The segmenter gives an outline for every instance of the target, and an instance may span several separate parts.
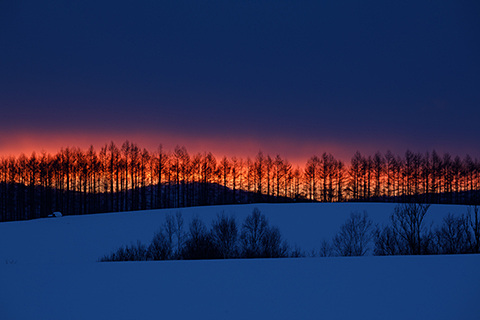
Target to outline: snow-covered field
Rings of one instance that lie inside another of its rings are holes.
[[[306,251],[318,250],[323,239],[330,240],[352,211],[367,212],[374,223],[387,224],[395,204],[338,203],[334,204],[298,204],[221,206],[63,217],[0,224],[0,319],[178,319],[204,318],[219,319],[480,319],[480,255],[400,257],[320,258],[253,260],[141,262],[129,263],[96,263],[99,257],[123,245],[138,240],[147,243],[164,221],[165,215],[181,211],[187,227],[192,216],[199,216],[207,225],[221,212],[235,216],[239,224],[257,206],[268,218],[271,225],[276,225],[292,246],[296,244]],[[467,212],[466,206],[431,206],[427,223],[439,223],[447,213],[460,214]]]
[[[103,214],[42,219],[20,222],[0,223],[0,261],[8,260],[18,264],[29,263],[67,263],[94,262],[102,256],[121,246],[139,240],[144,243],[148,243],[156,232],[164,223],[166,214],[175,215],[179,210],[185,221],[185,229],[188,230],[188,225],[193,216],[197,216],[208,225],[218,214],[235,215],[239,227],[256,206],[267,216],[271,225],[278,226],[282,234],[292,247],[296,245],[307,252],[319,249],[322,240],[331,240],[352,212],[361,212],[366,211],[375,224],[387,224],[396,204],[348,203],[330,203],[328,204],[265,204],[199,207]],[[435,205],[430,208],[426,217],[426,225],[434,222],[439,224],[447,213],[460,214],[467,212],[467,206]]]

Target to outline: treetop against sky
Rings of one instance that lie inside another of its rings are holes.
[[[303,166],[296,166],[280,156],[272,156],[259,152],[254,158],[216,157],[210,153],[189,154],[185,147],[178,147],[171,153],[160,148],[152,152],[127,141],[120,146],[110,143],[97,151],[92,147],[87,150],[76,148],[66,148],[55,154],[44,153],[0,158],[0,221],[5,221],[45,217],[56,210],[66,214],[74,214],[162,208],[175,208],[189,206],[262,202],[317,201],[329,202],[338,201],[422,201],[430,203],[456,203],[467,204],[478,203],[480,186],[480,162],[476,158],[455,156],[434,152],[422,154],[408,151],[403,155],[396,155],[390,152],[384,154],[366,155],[356,152],[347,164],[328,153],[310,157]]]

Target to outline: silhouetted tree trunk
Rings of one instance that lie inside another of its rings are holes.
[[[382,194],[382,178],[385,168],[384,170],[385,161],[381,154],[378,152],[374,155],[373,160],[373,169],[375,182],[374,193],[374,197],[378,199]]]

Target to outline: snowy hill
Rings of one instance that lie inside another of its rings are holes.
[[[96,263],[99,257],[122,245],[138,240],[147,243],[163,223],[166,215],[181,211],[187,225],[192,217],[197,216],[208,224],[221,212],[235,216],[239,224],[256,206],[266,215],[271,224],[279,227],[285,239],[307,251],[319,248],[321,241],[332,237],[352,211],[367,212],[374,223],[387,224],[395,204],[336,203],[332,204],[301,204],[220,206],[62,217],[0,224],[0,319],[147,319],[151,318],[276,319],[478,319],[480,292],[480,255],[404,257],[315,258],[296,259],[185,261],[119,263]],[[427,223],[439,222],[448,213],[461,214],[466,212],[466,206],[431,206]]]
[[[59,218],[49,218],[18,222],[0,223],[0,261],[13,261],[18,264],[25,263],[58,263],[95,262],[100,257],[123,245],[141,240],[144,244],[150,241],[154,233],[163,225],[166,215],[181,212],[185,221],[186,229],[192,217],[197,216],[208,225],[219,213],[235,216],[239,226],[256,206],[269,219],[270,224],[278,227],[291,246],[298,245],[305,251],[318,250],[323,239],[330,240],[349,216],[351,212],[361,212],[366,211],[374,223],[387,224],[396,204],[374,203],[336,203],[318,204],[264,204],[194,207],[186,208],[74,216],[66,216]],[[447,205],[435,205],[430,208],[426,218],[426,223],[440,223],[447,213],[460,214],[467,212],[467,206]]]

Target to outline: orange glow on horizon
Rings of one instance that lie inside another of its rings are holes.
[[[330,144],[319,146],[313,142],[300,143],[286,139],[280,139],[262,140],[250,137],[239,138],[227,137],[209,137],[151,133],[137,133],[133,134],[109,133],[94,134],[90,133],[73,133],[29,133],[17,134],[1,141],[0,146],[0,156],[17,156],[23,153],[28,156],[34,152],[38,154],[43,152],[54,154],[67,147],[77,147],[86,151],[92,144],[98,152],[102,146],[112,141],[119,147],[127,140],[151,152],[156,152],[160,144],[165,152],[173,152],[176,146],[184,146],[190,154],[210,152],[219,160],[222,156],[242,158],[250,157],[252,161],[261,150],[265,156],[270,155],[273,159],[277,154],[288,161],[294,166],[303,167],[309,158],[314,155],[319,156],[325,152],[332,154],[338,159],[348,162],[356,150],[346,147]]]

